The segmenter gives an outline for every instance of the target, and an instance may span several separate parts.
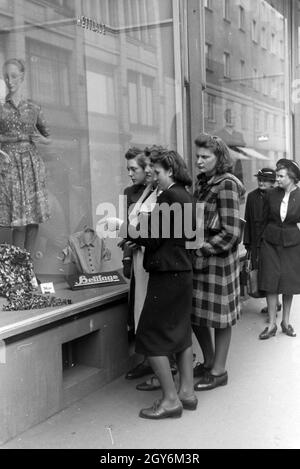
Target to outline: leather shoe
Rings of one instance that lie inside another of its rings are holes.
[[[193,376],[196,377],[200,377],[204,375],[208,370],[209,372],[211,368],[209,368],[205,367],[203,363],[197,362],[196,365],[193,370]]]
[[[194,390],[197,391],[211,390],[219,386],[223,386],[227,384],[228,380],[228,376],[227,371],[220,375],[213,375],[209,372],[206,372],[194,386]]]
[[[281,326],[282,332],[291,337],[296,337],[296,334],[293,328],[289,323],[288,326],[285,326],[283,322],[281,322]]]
[[[182,405],[179,405],[172,409],[166,409],[161,405],[161,401],[155,401],[152,407],[143,409],[140,411],[139,416],[142,418],[149,419],[153,419],[157,420],[167,418],[180,418],[182,414],[183,409]]]
[[[259,339],[264,340],[268,339],[276,335],[277,329],[277,325],[275,324],[273,328],[270,330],[269,331],[267,326],[259,336]]]
[[[125,376],[126,379],[130,380],[137,379],[149,374],[153,373],[153,371],[150,365],[146,365],[145,362],[142,362],[137,365],[137,366],[130,370],[129,370]]]
[[[182,399],[180,399],[183,407],[183,409],[188,410],[196,410],[198,404],[198,400],[196,396],[193,396],[188,398]]]
[[[142,391],[153,391],[161,389],[161,386],[159,381],[156,375],[151,376],[148,380],[143,382],[136,385],[136,389]]]

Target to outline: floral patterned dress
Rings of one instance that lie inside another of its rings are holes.
[[[49,208],[46,187],[46,175],[44,163],[39,155],[35,143],[31,140],[31,135],[38,132],[45,137],[50,136],[40,106],[29,99],[22,99],[17,107],[8,95],[4,103],[0,108],[0,135],[8,138],[10,142],[0,143],[0,148],[10,157],[7,162],[0,153],[0,226],[13,227],[25,226],[31,224],[38,224],[46,221],[49,217]]]

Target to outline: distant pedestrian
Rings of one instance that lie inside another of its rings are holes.
[[[244,244],[251,261],[251,267],[254,269],[258,269],[262,227],[264,226],[263,213],[264,203],[267,191],[274,187],[276,179],[276,173],[274,169],[270,168],[261,168],[255,176],[257,176],[258,188],[249,193],[247,197],[245,212],[245,220],[246,222],[244,232]],[[261,313],[268,313],[267,306],[261,310]],[[282,308],[278,299],[277,306],[278,311]]]
[[[260,339],[268,339],[276,334],[277,330],[276,319],[276,313],[277,295],[282,293],[283,312],[281,326],[283,332],[288,336],[295,337],[295,332],[289,321],[291,305],[294,294],[300,294],[300,188],[296,186],[300,179],[300,168],[296,162],[286,159],[280,159],[277,163],[277,187],[269,191],[266,198],[264,212],[265,228],[263,232],[259,265],[259,288],[266,292],[268,309],[270,320],[269,324],[259,336]]]

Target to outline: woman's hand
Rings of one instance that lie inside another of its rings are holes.
[[[45,137],[39,133],[33,133],[35,134],[31,134],[30,137],[31,141],[36,144],[40,144],[49,145],[51,143],[51,139],[47,137]]]
[[[117,231],[119,230],[123,222],[124,221],[116,217],[109,217],[105,219],[104,226],[104,231],[108,231],[112,232]]]

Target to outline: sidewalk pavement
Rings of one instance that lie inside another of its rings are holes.
[[[196,411],[184,411],[182,418],[156,421],[145,420],[138,417],[139,409],[149,406],[160,396],[160,392],[143,392],[135,390],[135,385],[142,380],[128,381],[122,377],[83,399],[5,444],[2,449],[40,448],[79,449],[163,449],[260,448],[300,448],[300,296],[296,296],[292,305],[291,322],[298,334],[296,338],[291,338],[278,331],[275,337],[265,341],[258,340],[258,336],[265,326],[265,315],[260,314],[260,309],[266,304],[264,299],[249,299],[243,303],[242,318],[234,329],[228,363],[229,385],[209,391],[198,392],[199,403]],[[201,353],[196,346],[197,359],[201,359]],[[278,326],[281,320],[281,313],[279,313]]]

